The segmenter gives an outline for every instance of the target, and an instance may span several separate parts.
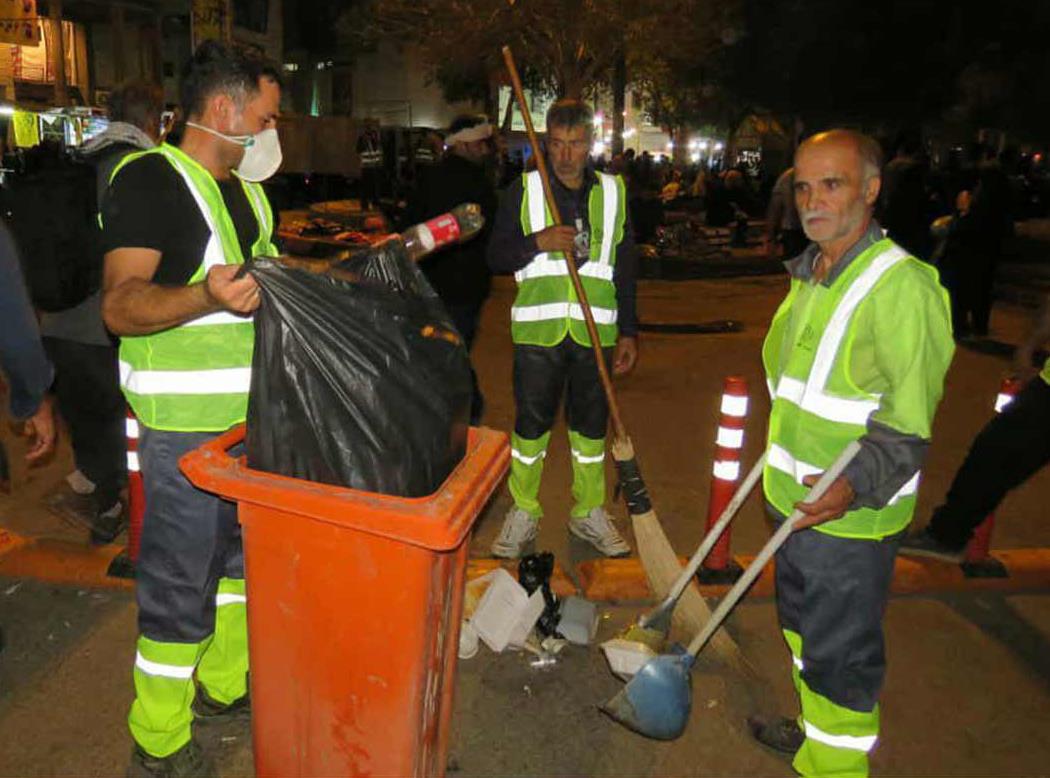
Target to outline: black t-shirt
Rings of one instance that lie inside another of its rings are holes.
[[[169,162],[158,154],[150,154],[127,164],[116,176],[102,202],[103,250],[107,252],[119,248],[146,248],[160,251],[161,258],[152,280],[156,284],[185,285],[200,266],[211,233],[198,205],[182,177]],[[217,182],[237,233],[243,256],[248,259],[259,232],[259,227],[241,182],[233,176],[227,180]]]
[[[475,203],[480,205],[485,222],[480,234],[462,244],[449,247],[424,259],[419,266],[445,304],[481,304],[488,296],[491,284],[491,273],[485,260],[485,249],[498,203],[496,193],[481,165],[476,164],[451,153],[438,165],[427,171],[409,201],[405,219],[406,226],[431,219],[451,210],[460,203]]]

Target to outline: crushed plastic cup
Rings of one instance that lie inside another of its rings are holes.
[[[470,621],[463,621],[460,632],[458,655],[460,659],[469,659],[475,656],[479,649],[479,638],[477,633]]]

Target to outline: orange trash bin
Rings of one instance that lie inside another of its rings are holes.
[[[510,451],[507,435],[483,428],[470,428],[466,456],[437,492],[427,497],[407,499],[330,486],[253,470],[227,452],[243,440],[243,424],[181,459],[181,469],[196,486],[237,502],[245,552],[254,760],[258,776],[443,776],[445,769],[470,529],[509,467]]]

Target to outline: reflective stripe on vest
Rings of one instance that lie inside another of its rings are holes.
[[[568,271],[564,259],[550,259],[550,254],[544,253],[537,256],[529,265],[515,273],[515,279],[520,283],[526,280],[544,277],[559,276],[568,277]],[[588,261],[578,268],[578,272],[581,277],[591,277],[613,282],[614,267],[603,263]]]
[[[521,322],[531,322],[561,319],[568,317],[578,321],[584,321],[584,316],[582,308],[578,303],[552,303],[532,306],[517,306],[512,309],[512,321]],[[592,309],[592,313],[597,324],[609,325],[616,323],[618,312],[614,310],[602,309]]]
[[[382,152],[379,150],[368,150],[360,153],[360,158],[362,166],[370,167],[373,166],[379,166],[382,162]]]
[[[119,368],[122,388],[137,418],[148,427],[173,431],[220,431],[244,420],[250,383],[254,329],[252,319],[221,310],[152,335],[121,337]],[[188,283],[203,282],[211,266],[244,263],[239,239],[217,183],[205,169],[181,150],[165,145],[140,154],[130,155],[114,170],[113,177],[127,164],[146,154],[160,154],[183,179],[210,232],[200,264]],[[270,239],[273,228],[273,213],[260,185],[239,181],[260,229],[251,249],[254,255],[276,256],[277,252]]]
[[[804,410],[829,421],[860,425],[865,425],[869,417],[879,406],[878,399],[853,399],[833,396],[825,391],[826,385],[851,319],[857,308],[887,271],[909,255],[898,246],[894,245],[878,255],[852,284],[839,302],[820,340],[812,366],[805,382],[783,375],[778,383],[773,398],[780,398],[794,403]]]
[[[865,434],[869,418],[880,408],[881,396],[854,386],[851,395],[842,390],[852,385],[847,372],[851,325],[859,307],[889,270],[909,257],[904,250],[888,241],[881,241],[857,258],[856,275],[841,279],[848,284],[837,299],[824,297],[824,317],[817,316],[817,322],[826,321],[814,351],[807,351],[792,341],[789,355],[781,351],[789,341],[773,342],[769,347],[787,362],[776,366],[781,375],[767,378],[772,402],[765,482],[767,498],[781,513],[790,513],[795,501],[805,495],[804,477],[822,472],[844,444]],[[898,531],[910,521],[921,475],[916,471],[880,511],[864,508],[848,512],[843,518],[818,526],[817,530],[846,537],[879,537]],[[796,301],[795,287],[771,326],[781,338],[800,337],[791,330],[776,329],[779,316],[790,314]],[[792,326],[808,327],[808,318]],[[806,370],[806,354],[812,354],[812,361]],[[796,377],[805,368],[805,377]]]
[[[771,390],[771,398],[780,398],[794,403],[804,410],[831,421],[860,425],[864,425],[871,414],[879,408],[878,400],[852,400],[831,395],[819,389],[812,388],[809,384],[786,376],[782,376],[775,390]]]
[[[531,262],[514,275],[520,289],[511,312],[513,342],[549,346],[556,345],[568,334],[583,345],[590,345],[582,310],[571,283],[565,258],[559,253],[539,252]],[[614,282],[616,248],[623,236],[625,209],[623,183],[617,176],[598,174],[598,183],[592,187],[588,200],[589,218],[592,235],[589,260],[577,267],[598,329],[600,342],[607,346],[616,343],[616,324],[618,315]],[[554,223],[547,208],[541,179],[537,171],[523,175],[522,229],[527,235],[539,232]]]
[[[141,395],[199,395],[245,393],[250,385],[251,367],[243,367],[195,371],[193,370],[135,370],[129,362],[119,361],[119,368],[122,387],[128,392]]]
[[[771,467],[781,471],[787,474],[801,485],[806,476],[820,474],[825,469],[794,458],[787,450],[776,444],[770,444],[767,453],[767,464]],[[921,471],[915,473],[893,496],[888,502],[889,505],[895,505],[905,497],[917,495],[918,489],[921,479]]]
[[[591,259],[578,268],[578,274],[613,281],[613,243],[616,227],[618,200],[615,177],[599,173],[602,193],[602,238],[596,260],[592,249]],[[530,225],[533,232],[541,231],[552,223],[548,218],[545,196],[539,174],[535,171],[527,175],[527,195]],[[552,259],[550,253],[541,252],[524,268],[515,273],[515,278],[518,283],[531,278],[559,275],[569,277],[564,258]]]

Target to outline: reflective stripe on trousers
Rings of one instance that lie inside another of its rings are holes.
[[[605,467],[605,439],[589,439],[574,430],[569,430],[568,435],[573,476],[572,491],[574,502],[569,515],[574,518],[586,517],[594,508],[603,506],[606,496]],[[508,485],[516,506],[538,518],[544,514],[539,499],[539,492],[550,432],[538,439],[528,440],[513,434],[511,469]]]

